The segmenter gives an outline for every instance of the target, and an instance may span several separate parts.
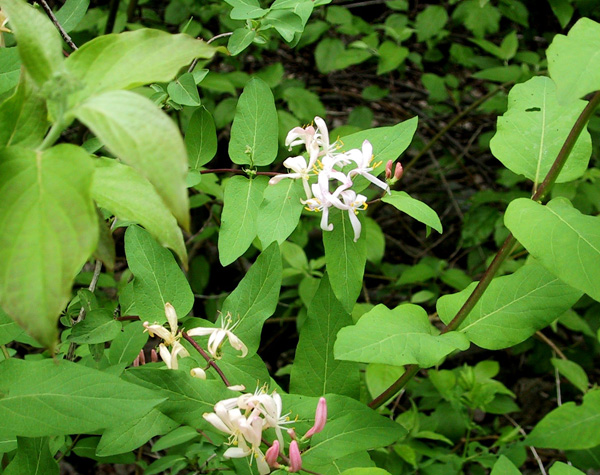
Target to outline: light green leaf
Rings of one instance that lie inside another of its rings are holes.
[[[0,392],[5,396],[0,399],[0,433],[28,437],[39,437],[78,433],[92,433],[145,415],[155,406],[164,400],[163,397],[136,385],[125,382],[113,375],[64,360],[58,361],[47,359],[39,361],[27,361],[12,358],[0,363]]]
[[[198,91],[194,77],[191,73],[185,73],[178,78],[168,84],[167,91],[171,100],[178,104],[185,106],[199,106],[201,103]]]
[[[525,444],[542,448],[550,448],[562,450],[578,450],[592,448],[600,444],[600,390],[593,390],[584,395],[582,405],[577,405],[573,402],[568,402],[550,412],[539,422],[525,440]]]
[[[44,13],[35,9],[24,1],[18,0],[0,0],[0,6],[10,21],[10,27],[17,39],[17,46],[20,58],[27,71],[36,84],[40,87],[50,79],[54,74],[58,72],[63,62],[62,47],[62,41],[58,31]]]
[[[124,423],[109,427],[103,434],[96,451],[97,456],[107,456],[129,452],[143,445],[153,437],[164,434],[173,429],[179,425],[176,421],[166,416],[156,409],[152,409],[148,414],[134,420],[130,420]]]
[[[349,313],[343,308],[333,293],[326,274],[322,279],[319,287],[308,309],[308,317],[302,327],[290,378],[290,392],[311,396],[321,396],[330,392],[355,398],[359,398],[359,366],[355,363],[340,361],[334,359],[333,349],[335,340],[339,330],[353,323]]]
[[[569,0],[549,0],[549,3],[554,14],[559,21],[561,28],[565,28],[570,21],[574,12],[574,9]]]
[[[556,198],[544,206],[523,197],[510,202],[505,215],[505,224],[523,246],[548,270],[569,285],[586,293],[596,300],[600,301],[600,217],[582,215],[566,198]]]
[[[496,462],[493,467],[490,475],[521,475],[521,473],[515,465],[504,455],[500,455],[500,456]]]
[[[201,436],[194,428],[187,426],[182,426],[175,429],[162,437],[154,443],[152,450],[155,452],[161,451],[166,449],[192,440]]]
[[[562,462],[555,462],[552,466],[549,471],[549,475],[584,475],[586,473],[572,466]]]
[[[74,29],[84,17],[88,9],[90,1],[88,0],[67,0],[55,15],[59,23],[67,33]]]
[[[276,30],[287,43],[291,42],[297,32],[302,32],[304,26],[300,16],[289,10],[271,10],[261,21],[261,27],[266,29],[269,28],[275,28]]]
[[[34,89],[25,75],[23,75],[13,95],[0,104],[0,122],[2,126],[0,130],[0,146],[19,145],[32,148],[40,145],[48,128],[47,112],[45,101]]]
[[[90,194],[93,166],[87,153],[72,145],[59,145],[43,152],[38,152],[18,147],[0,148],[0,193],[2,203],[0,212],[0,306],[32,336],[45,346],[52,347],[56,341],[57,333],[56,322],[70,298],[73,280],[95,248],[98,236],[97,217]]]
[[[16,322],[11,319],[7,313],[0,308],[0,345],[4,345],[11,342],[16,338],[23,333],[23,329],[16,324]]]
[[[70,101],[74,105],[93,94],[111,90],[128,89],[155,82],[167,82],[173,79],[181,68],[196,58],[209,59],[214,55],[216,49],[202,41],[183,34],[173,35],[157,30],[141,29],[136,31],[100,36],[86,43],[65,60],[66,70],[83,83],[83,89],[74,94]]]
[[[587,374],[581,366],[573,361],[555,358],[551,358],[552,365],[557,369],[559,373],[570,381],[577,388],[584,393],[588,392],[589,384],[589,380]]]
[[[230,17],[235,20],[242,20],[259,18],[265,15],[268,11],[260,7],[258,0],[225,0],[225,2],[234,7],[230,13]]]
[[[303,207],[301,200],[305,198],[302,184],[298,180],[290,179],[284,179],[276,184],[267,186],[264,192],[264,197],[260,206],[257,223],[257,233],[263,247],[266,247],[273,242],[276,241],[280,244],[286,240],[296,227],[300,218]]]
[[[95,344],[102,343],[113,340],[121,331],[121,323],[113,318],[110,312],[105,309],[95,309],[87,312],[85,319],[78,323],[73,328],[67,340],[79,344]]]
[[[391,310],[383,305],[378,305],[368,313],[362,316],[356,325],[340,330],[334,349],[336,359],[374,363],[381,363],[399,366],[409,364],[416,364],[422,367],[430,367],[436,365],[443,358],[457,349],[464,351],[469,348],[469,342],[465,336],[457,332],[449,332],[439,336],[437,329],[430,324],[426,311],[420,307],[412,304],[403,304]]]
[[[17,47],[12,47],[8,48],[4,47],[0,49],[0,95],[8,91],[17,85],[21,72],[21,63]]]
[[[297,118],[303,121],[312,123],[315,116],[320,116],[322,117],[326,115],[326,111],[324,106],[320,100],[318,95],[301,87],[288,87],[283,92],[283,98],[287,103],[290,110]]]
[[[394,70],[400,66],[408,56],[409,52],[408,48],[396,45],[396,43],[388,40],[383,42],[379,47],[378,51],[379,57],[379,61],[377,71],[378,75],[384,74]]]
[[[507,113],[498,118],[497,131],[490,143],[491,152],[508,168],[515,173],[524,175],[537,185],[543,180],[554,162],[573,125],[586,105],[586,101],[575,100],[564,106],[559,105],[556,95],[556,87],[551,79],[544,77],[535,77],[526,82],[515,86],[509,92]],[[591,137],[585,129],[575,144],[570,155],[557,179],[558,183],[570,181],[580,177],[586,171],[591,152]]]
[[[256,32],[254,29],[242,28],[237,28],[230,37],[228,43],[227,48],[230,54],[234,56],[238,54],[248,47],[252,42],[256,36]]]
[[[183,263],[187,263],[187,253],[182,234],[175,219],[155,189],[146,178],[131,167],[122,164],[115,160],[102,158],[95,161],[96,168],[92,188],[92,195],[98,206],[108,210],[120,219],[134,222],[140,224],[162,245],[170,248],[175,251]]]
[[[149,336],[145,330],[141,321],[128,323],[112,342],[110,347],[107,352],[107,356],[109,361],[112,366],[131,364],[137,356],[148,340]]]
[[[149,100],[142,96],[128,91],[113,91],[94,96],[83,103],[74,111],[74,115],[92,130],[97,137],[119,158],[136,169],[150,181],[183,228],[189,229],[189,220],[188,197],[185,179],[188,171],[188,162],[186,150],[178,129],[171,119]]]
[[[164,305],[168,302],[172,304],[181,319],[190,312],[193,305],[194,297],[188,282],[171,253],[160,245],[144,230],[136,226],[130,226],[125,235],[125,251],[130,269],[135,277],[133,285],[134,301],[134,307],[142,320],[155,321],[160,323],[166,321]]]
[[[222,265],[226,266],[232,263],[246,251],[256,236],[259,208],[263,198],[263,193],[268,183],[264,176],[251,179],[241,176],[233,176],[227,183],[225,187],[224,204],[221,220],[221,229],[218,240],[219,259]]]
[[[390,195],[384,195],[382,201],[392,205],[401,211],[441,233],[443,232],[442,225],[437,214],[434,210],[424,203],[411,197],[406,192],[400,191],[392,191]]]
[[[354,233],[348,213],[335,209],[330,214],[330,222],[333,226],[333,231],[323,231],[323,241],[326,259],[326,268],[330,278],[330,283],[336,297],[347,312],[351,312],[362,288],[362,283],[366,259],[366,239],[363,235],[355,243]]]
[[[218,401],[232,396],[232,392],[226,388],[221,380],[201,380],[191,377],[187,371],[175,370],[168,370],[149,365],[145,365],[127,370],[123,378],[136,386],[150,389],[156,397],[161,397],[165,401],[157,408],[164,414],[180,423],[199,429],[213,427],[202,418],[203,413],[213,411],[214,404]]]
[[[193,113],[189,121],[185,136],[185,144],[187,149],[189,164],[190,168],[196,170],[212,160],[217,151],[218,144],[215,123],[211,114],[202,106]]]
[[[560,102],[566,104],[582,97],[588,93],[600,90],[600,57],[597,53],[600,49],[600,24],[588,18],[581,18],[571,29],[567,36],[561,35],[556,35],[547,51],[549,73],[557,87],[557,92]]]
[[[580,298],[582,293],[569,286],[547,271],[538,262],[531,262],[510,275],[495,278],[463,323],[459,326],[458,331],[464,332],[471,342],[483,348],[494,350],[511,347],[525,340],[555,320],[567,310]],[[441,320],[446,324],[450,323],[474,289],[477,283],[473,283],[461,292],[443,296],[437,301],[437,310]]]
[[[231,138],[229,144],[229,155],[232,161],[237,164],[248,164],[254,166],[268,165],[276,158],[278,147],[278,120],[272,92],[268,85],[261,79],[254,77],[246,85],[237,103],[236,111],[231,130]]]
[[[365,218],[366,241],[366,256],[368,261],[376,264],[380,264],[383,258],[385,251],[385,238],[382,229],[376,221],[368,217]]]
[[[273,314],[277,305],[281,283],[282,267],[279,249],[276,243],[272,243],[268,248],[264,250],[236,288],[223,303],[223,314],[230,313],[234,319],[239,319],[239,325],[234,333],[245,343],[248,348],[249,355],[255,353],[259,345],[262,326],[265,320]]]
[[[18,447],[15,457],[13,459],[3,472],[4,475],[59,475],[59,467],[56,461],[52,455],[49,448],[49,437],[30,438],[22,437],[17,437]]]
[[[362,468],[358,467],[359,468],[353,468],[345,470],[340,475],[392,475],[388,471],[380,468],[374,467],[366,467]]]
[[[435,5],[430,5],[417,15],[415,24],[415,28],[417,32],[417,38],[419,42],[425,41],[439,34],[443,29],[448,20],[448,15],[446,10],[443,6]]]

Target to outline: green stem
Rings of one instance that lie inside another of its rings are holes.
[[[480,98],[454,117],[451,121],[436,134],[425,146],[407,165],[403,166],[404,172],[405,172],[414,166],[417,161],[426,153],[430,150],[433,145],[443,136],[466,115],[478,107],[505,87],[514,83],[511,81],[502,84],[485,95]]]
[[[3,344],[4,345],[0,345],[0,347],[5,358],[6,359],[10,359],[10,355],[5,345]]]
[[[54,145],[54,144],[59,138],[65,127],[61,120],[59,120],[52,125],[48,133],[45,137],[42,143],[38,148],[38,151],[42,151],[47,149]]]
[[[558,155],[541,185],[531,199],[538,202],[545,197],[555,182],[579,136],[600,102],[600,92],[597,92],[588,103],[573,126]],[[443,329],[441,333],[456,330],[476,305],[493,279],[500,266],[510,254],[517,241],[510,233],[472,293],[451,322]],[[377,408],[403,388],[419,371],[419,367],[415,365],[407,365],[405,369],[405,373],[387,389],[368,404],[371,408]]]

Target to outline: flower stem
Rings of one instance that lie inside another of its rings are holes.
[[[582,112],[572,128],[547,175],[531,199],[538,202],[545,197],[555,182],[578,138],[596,108],[600,103],[600,92],[596,92]],[[513,248],[517,241],[511,233],[506,239],[474,290],[453,319],[441,332],[443,334],[457,329],[482,297],[501,265],[511,253]],[[373,408],[379,407],[400,390],[420,371],[418,365],[406,365],[404,374],[381,394],[371,401],[368,405]]]
[[[183,338],[187,340],[201,355],[207,362],[219,375],[222,380],[227,387],[231,386],[231,384],[226,377],[222,371],[216,363],[206,351],[201,347],[197,344],[198,343],[184,331],[182,334]]]

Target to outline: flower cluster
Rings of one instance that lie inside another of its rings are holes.
[[[284,447],[284,440],[282,432],[283,427],[292,422],[289,417],[289,413],[282,415],[282,401],[280,395],[275,391],[269,394],[264,386],[251,393],[244,394],[236,398],[232,398],[220,401],[214,406],[214,412],[203,414],[204,419],[220,431],[230,435],[228,443],[231,447],[226,450],[224,454],[225,458],[237,458],[252,456],[256,459],[258,471],[262,475],[269,474],[272,468],[279,468],[278,458],[282,457],[288,464],[287,470],[294,473],[300,471],[302,464],[301,453],[293,429],[287,431],[293,439],[289,445],[287,458],[280,452]],[[317,407],[314,425],[301,440],[305,440],[323,429],[327,418],[327,407],[325,398],[321,398]],[[261,448],[263,436],[263,431],[270,428],[275,430],[276,438],[264,454]]]
[[[354,231],[354,242],[359,239],[361,232],[361,224],[357,216],[359,211],[367,208],[366,197],[352,190],[353,178],[361,176],[389,193],[390,187],[371,173],[380,163],[373,164],[373,148],[369,140],[364,141],[361,149],[353,149],[346,152],[339,152],[341,145],[338,141],[330,144],[329,133],[323,118],[315,117],[314,122],[317,126],[297,127],[289,132],[285,142],[291,151],[292,146],[304,144],[308,155],[308,160],[303,156],[288,157],[283,163],[292,173],[277,175],[270,180],[269,184],[275,184],[285,178],[301,179],[306,193],[306,200],[301,200],[309,211],[322,212],[321,228],[326,231],[331,231],[333,226],[329,221],[329,209],[332,207],[347,211]],[[308,183],[313,176],[317,176],[316,183]],[[355,166],[347,171],[348,164]]]

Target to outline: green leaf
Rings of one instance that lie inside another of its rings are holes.
[[[144,331],[143,323],[140,321],[130,323],[123,327],[123,331],[118,334],[112,342],[110,347],[107,352],[107,358],[112,366],[123,365],[127,365],[132,363],[146,343],[149,337],[148,333]]]
[[[20,145],[26,147],[35,147],[41,144],[48,127],[47,113],[45,101],[34,89],[25,75],[23,75],[13,95],[0,104],[0,122],[2,126],[0,130],[0,146]]]
[[[58,361],[47,359],[39,361],[26,361],[12,358],[0,363],[0,393],[4,394],[0,401],[0,433],[28,437],[39,437],[93,432],[138,418],[146,414],[164,399],[148,390],[121,380],[116,376],[64,360]]]
[[[373,56],[372,52],[365,49],[350,48],[346,49],[344,44],[339,38],[325,38],[320,41],[315,50],[315,60],[319,71],[325,74],[337,70],[344,69],[350,66],[361,63]]]
[[[171,253],[160,245],[144,230],[136,226],[130,226],[125,234],[125,251],[129,267],[135,278],[133,285],[134,301],[134,307],[142,321],[147,320],[151,322],[166,322],[165,310],[164,305],[168,302],[172,304],[180,318],[186,316],[193,307],[194,297],[188,282]]]
[[[95,344],[102,343],[113,340],[121,331],[121,323],[113,318],[110,312],[105,309],[97,309],[87,312],[85,319],[78,323],[73,328],[67,340],[79,344]]]
[[[422,367],[430,367],[439,363],[441,359],[457,349],[464,351],[469,348],[469,342],[465,336],[457,332],[449,332],[439,336],[437,329],[430,324],[426,311],[420,307],[412,304],[401,305],[392,310],[380,304],[361,317],[356,325],[340,330],[334,349],[336,359],[374,363],[381,363],[399,366],[409,364],[416,364]]]
[[[439,34],[443,29],[448,20],[448,15],[446,10],[444,7],[437,5],[431,5],[416,16],[415,28],[417,32],[417,38],[419,42],[425,41]]]
[[[92,189],[92,195],[98,206],[106,209],[122,220],[130,221],[140,224],[162,245],[170,248],[175,251],[183,263],[187,263],[187,253],[182,234],[175,219],[155,189],[146,178],[131,167],[122,164],[115,160],[101,158],[95,161],[96,169]]]
[[[214,55],[216,49],[202,41],[183,34],[173,35],[158,30],[140,29],[136,31],[100,36],[86,43],[65,60],[65,69],[83,83],[83,88],[71,97],[72,104],[76,104],[93,94],[112,90],[131,89],[145,84],[167,82],[173,79],[181,68],[196,58],[209,59]]]
[[[50,451],[49,444],[49,437],[30,438],[24,437],[17,437],[18,447],[15,457],[13,459],[3,472],[4,475],[59,475],[59,466]]]
[[[355,242],[353,229],[348,214],[337,209],[330,213],[330,222],[333,226],[333,231],[323,231],[323,241],[326,259],[326,268],[330,278],[330,283],[336,297],[347,312],[351,312],[361,291],[366,258],[366,239],[364,235]]]
[[[589,386],[589,379],[584,369],[578,364],[573,361],[555,358],[551,358],[552,365],[558,370],[558,372],[566,378],[583,393],[587,393]]]
[[[264,192],[264,196],[259,211],[257,221],[257,233],[263,248],[276,241],[280,244],[286,240],[288,236],[292,233],[298,224],[303,207],[301,200],[305,198],[302,184],[298,180],[290,179],[285,179],[273,185],[267,186]]]
[[[366,244],[366,256],[368,261],[376,264],[380,264],[385,254],[385,238],[382,230],[378,223],[371,218],[367,217],[365,218]]]
[[[165,400],[159,407],[162,413],[180,423],[199,429],[211,427],[201,416],[206,412],[212,412],[215,402],[232,396],[232,392],[226,388],[221,380],[201,380],[191,377],[186,371],[174,370],[167,370],[150,365],[146,365],[127,370],[123,378],[135,385],[150,389],[153,394]]]
[[[424,203],[411,197],[406,192],[400,191],[392,191],[390,195],[384,195],[382,201],[392,205],[401,211],[441,233],[443,232],[442,225],[437,214],[434,210]]]
[[[188,162],[186,150],[178,129],[171,119],[149,100],[142,96],[128,91],[114,91],[95,96],[83,103],[74,111],[74,115],[92,130],[95,135],[119,158],[137,170],[150,181],[183,228],[189,229],[189,214],[187,188],[185,180],[188,172]]]
[[[90,194],[93,166],[87,153],[72,145],[59,145],[43,152],[38,152],[18,147],[0,148],[0,195],[3,201],[0,211],[0,306],[32,336],[47,347],[52,347],[56,341],[57,334],[56,321],[70,299],[73,280],[96,247],[98,235],[96,214]]]
[[[62,41],[58,31],[44,13],[35,9],[24,1],[18,0],[1,0],[0,6],[10,21],[10,27],[17,39],[17,46],[20,58],[28,73],[36,84],[40,87],[57,73],[63,62],[62,47]]]
[[[552,466],[549,471],[549,475],[584,475],[586,473],[572,466],[562,462],[555,462]]]
[[[122,423],[108,428],[103,434],[96,451],[97,456],[107,456],[129,452],[143,445],[153,437],[164,434],[173,429],[179,425],[176,421],[166,416],[156,409],[152,409],[149,413],[139,418]]]
[[[570,21],[573,15],[574,11],[573,7],[568,0],[549,0],[549,3],[554,14],[559,21],[561,28],[565,28]]]
[[[303,22],[299,15],[289,10],[271,10],[261,21],[261,28],[267,29],[268,28],[275,28],[276,30],[287,43],[292,42],[296,33],[303,31]]]
[[[265,15],[268,11],[260,7],[258,0],[225,0],[225,2],[234,7],[230,13],[230,17],[235,20],[242,20],[259,18]]]
[[[224,204],[222,215],[221,229],[218,240],[219,259],[222,265],[226,266],[232,263],[246,251],[256,236],[257,232],[257,223],[259,208],[263,198],[263,193],[268,183],[264,177],[258,177],[252,180],[242,176],[235,176],[229,179],[225,187]]]
[[[234,56],[238,54],[248,47],[256,37],[256,32],[254,29],[242,28],[237,28],[230,37],[228,43],[227,48],[230,54]]]
[[[355,398],[359,398],[359,364],[335,360],[333,352],[335,339],[340,329],[353,323],[349,313],[343,308],[333,293],[326,274],[322,279],[319,287],[309,306],[307,319],[303,325],[296,351],[290,379],[290,392],[311,396],[322,396],[330,392]]]
[[[548,270],[569,285],[586,293],[595,300],[600,301],[600,217],[583,215],[565,198],[555,198],[545,206],[524,198],[520,198],[510,202],[505,215],[505,224],[523,246]]]
[[[374,467],[366,467],[362,468],[358,467],[359,468],[353,468],[345,470],[340,475],[392,475],[388,471],[380,468]]]
[[[201,436],[194,428],[187,426],[182,426],[175,429],[162,437],[153,445],[152,450],[155,452],[161,451],[171,447],[185,443]]]
[[[580,292],[567,285],[534,261],[522,267],[513,274],[495,278],[463,323],[459,326],[458,331],[464,332],[471,342],[483,348],[494,350],[511,347],[527,339],[537,331],[550,324],[572,306],[582,296]],[[437,309],[440,319],[446,324],[450,323],[478,283],[473,283],[461,292],[443,296],[437,301]]]
[[[500,456],[492,468],[491,475],[521,475],[521,473],[515,465],[511,462],[509,458],[501,454]]]
[[[537,185],[543,180],[554,162],[573,125],[587,104],[586,101],[575,100],[562,107],[558,102],[556,96],[556,87],[551,79],[543,77],[534,77],[525,83],[514,86],[508,96],[508,110],[504,115],[498,118],[497,131],[490,143],[491,152],[508,168],[515,173],[524,175]],[[570,155],[557,179],[558,183],[570,181],[580,177],[586,171],[591,153],[591,137],[585,129],[575,144]]]
[[[88,0],[67,0],[55,15],[59,23],[67,33],[74,29],[84,17],[88,9],[90,1]]]
[[[9,316],[9,315],[0,308],[0,345],[4,345],[12,341],[23,333],[23,329],[16,324]]]
[[[409,52],[408,48],[396,45],[393,41],[385,41],[379,46],[378,53],[380,58],[377,70],[377,74],[380,75],[394,70],[400,66],[408,56]]]
[[[281,283],[282,267],[279,249],[276,243],[272,243],[269,247],[264,250],[233,292],[227,297],[223,304],[223,314],[230,313],[234,319],[239,319],[239,324],[234,333],[248,346],[248,355],[251,356],[258,349],[263,322],[275,311],[278,301]]]
[[[283,98],[287,103],[290,110],[296,117],[302,121],[308,122],[312,122],[315,116],[326,116],[326,111],[324,106],[320,100],[318,95],[301,87],[288,87],[283,92]]]
[[[231,130],[231,138],[229,144],[229,155],[232,161],[237,164],[248,164],[252,166],[261,166],[271,164],[276,157],[278,149],[278,120],[272,92],[268,85],[261,79],[254,77],[246,85],[237,103],[236,111]]]
[[[600,444],[600,390],[593,390],[584,395],[582,404],[578,406],[573,402],[568,402],[550,412],[539,422],[525,440],[525,444],[542,448],[552,448],[562,450],[578,450],[591,448]]]
[[[185,144],[187,149],[189,164],[190,168],[196,170],[212,160],[216,154],[218,144],[215,123],[211,114],[202,106],[193,113],[189,121],[185,136]]]
[[[178,104],[185,106],[199,106],[201,103],[198,91],[194,77],[191,73],[185,73],[178,78],[168,84],[167,91],[171,100]]]
[[[0,48],[0,94],[3,94],[17,85],[21,72],[21,62],[19,58],[18,47],[4,48]]]
[[[566,104],[582,97],[588,93],[600,90],[600,57],[597,53],[600,48],[600,24],[587,18],[581,18],[571,29],[567,36],[561,35],[556,35],[547,51],[549,74],[556,84],[559,101]]]

